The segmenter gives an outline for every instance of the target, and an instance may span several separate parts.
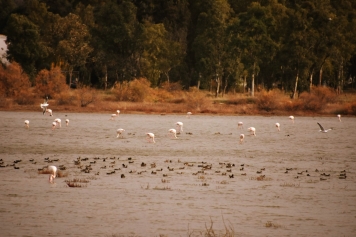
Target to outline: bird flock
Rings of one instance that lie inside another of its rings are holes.
[[[179,121],[175,123],[176,128],[172,128],[168,130],[168,136],[173,139],[178,139],[177,135],[181,134],[183,131],[183,122]],[[43,116],[47,114],[50,116],[54,116],[52,110],[48,108],[49,104],[48,103],[48,97],[40,106],[42,109]],[[57,166],[48,166],[48,170],[50,174],[49,179],[49,183],[54,183],[54,179],[56,178],[57,170]],[[156,143],[155,138],[155,134],[152,132],[146,132],[146,138],[147,142],[152,143]],[[55,130],[57,128],[61,128],[61,118],[56,118],[52,123],[52,130]],[[124,131],[126,130],[122,128],[118,128],[116,131],[117,135],[115,136],[118,138],[123,138]],[[247,128],[247,130],[251,136],[256,136],[256,128],[251,126]],[[333,129],[331,128],[325,129],[318,121],[317,123],[320,129],[319,132],[325,133]],[[245,134],[241,133],[239,136],[239,144],[244,144],[245,140]],[[120,110],[117,110],[115,114],[111,114],[110,120],[115,120],[120,114]],[[244,129],[243,125],[245,124],[240,120],[237,124],[237,129]],[[29,129],[30,127],[30,121],[25,119],[24,123],[26,128]],[[280,123],[276,122],[275,126],[278,132],[281,131],[281,127]],[[288,116],[289,119],[294,125],[295,121],[295,116]],[[191,112],[187,112],[186,118],[191,118],[192,114]],[[69,119],[65,119],[66,126],[69,126]],[[339,114],[336,116],[341,123],[341,115]]]

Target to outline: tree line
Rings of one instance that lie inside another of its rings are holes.
[[[104,89],[111,87],[118,83],[129,82],[136,78],[147,78],[153,87],[159,86],[163,83],[178,82],[186,89],[193,86],[199,89],[209,89],[217,95],[223,95],[229,91],[245,92],[248,88],[252,96],[257,86],[268,90],[277,87],[291,93],[292,98],[304,91],[309,91],[311,87],[323,85],[334,88],[338,92],[355,87],[356,65],[356,2],[352,0],[258,0],[122,0],[0,0],[0,33],[6,35],[8,49],[6,57],[11,62],[18,62],[33,84],[38,73],[43,69],[58,67],[66,74],[68,85],[76,81],[82,84]]]

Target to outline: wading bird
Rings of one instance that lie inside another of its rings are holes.
[[[109,120],[115,120],[116,117],[119,116],[120,112],[120,110],[117,110],[116,113],[111,115],[111,119]]]
[[[176,134],[176,132],[177,134],[176,129],[169,129],[169,134],[173,134],[171,135],[175,138],[177,138]]]
[[[57,124],[56,122],[52,122],[52,130],[54,130],[56,128]]]
[[[123,135],[122,135],[124,131],[125,133],[125,130],[121,128],[120,128],[118,129],[117,130],[117,138],[120,138],[120,135],[123,139]]]
[[[252,133],[250,134],[256,136],[256,131],[255,127],[249,127],[248,130],[249,131]]]
[[[275,123],[275,125],[278,131],[280,131],[280,123]]]
[[[294,124],[294,118],[295,120],[294,116],[289,116],[289,118]]]
[[[189,119],[192,114],[192,112],[187,112],[187,116]]]
[[[146,136],[146,138],[148,142],[152,142],[155,143],[154,137],[155,137],[154,133],[146,133],[147,138]]]
[[[182,122],[178,122],[176,123],[177,127],[177,132],[179,135],[182,131],[183,133],[183,123]]]
[[[243,122],[238,122],[238,128],[244,129],[243,128]]]
[[[25,127],[28,128],[29,128],[29,120],[25,120],[24,123],[25,123]]]
[[[240,143],[241,145],[244,141],[244,134],[240,134]]]
[[[66,119],[65,122],[66,122],[66,126],[70,125],[69,124],[69,119]]]
[[[60,127],[61,127],[61,119],[58,118],[53,121],[57,123],[56,124]]]
[[[319,132],[321,132],[325,133],[329,131],[329,130],[333,130],[331,128],[327,129],[324,129],[320,123],[316,123],[318,124],[320,128]]]
[[[340,122],[341,122],[341,115],[339,113],[337,116]]]
[[[50,183],[54,183],[54,179],[56,178],[57,167],[55,166],[48,166],[48,169],[50,173],[49,180]]]

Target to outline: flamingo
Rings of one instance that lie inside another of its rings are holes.
[[[29,120],[25,120],[24,123],[25,123],[25,127],[28,128],[29,128]]]
[[[176,129],[169,129],[169,133],[172,134],[173,137],[177,138],[176,134],[176,132],[177,134]]]
[[[241,128],[242,130],[243,126],[243,122],[239,121],[241,122],[238,122],[238,128]]]
[[[117,130],[117,137],[118,139],[121,135],[122,139],[123,137],[122,133],[126,131],[125,130],[121,128],[120,128],[118,129]]]
[[[43,111],[43,115],[44,115],[46,111],[48,106],[49,106],[48,101],[48,97],[46,97],[46,100],[45,98],[44,103],[41,103],[40,106],[41,107]]]
[[[111,119],[109,120],[115,120],[116,117],[119,116],[120,112],[120,110],[117,110],[116,113],[111,115]]]
[[[66,126],[70,125],[69,124],[69,119],[66,119],[65,122],[66,122]]]
[[[57,126],[58,124],[60,128],[61,126],[61,119],[58,118],[53,121],[56,122]]]
[[[244,141],[244,134],[240,134],[240,143],[241,145]]]
[[[187,112],[187,116],[189,119],[192,114],[192,112]]]
[[[341,115],[339,113],[337,116],[339,120],[340,123],[341,121]]]
[[[294,122],[294,118],[295,120],[294,116],[289,116],[289,119],[292,120],[293,124]]]
[[[256,136],[256,131],[255,127],[249,127],[248,130],[249,131],[252,133],[250,134]]]
[[[146,139],[150,142],[156,143],[155,142],[154,137],[155,137],[154,133],[146,133],[147,137]]]
[[[180,132],[183,132],[183,123],[181,122],[177,122],[176,125],[177,125],[177,129],[178,129],[177,133],[180,134]]]
[[[56,178],[57,167],[55,166],[48,166],[48,171],[50,171],[49,181],[50,183],[54,183],[54,179]]]
[[[52,122],[52,129],[53,131],[56,127],[57,123],[56,122]]]
[[[325,133],[329,131],[329,130],[333,130],[331,128],[329,129],[324,129],[320,123],[316,123],[318,124],[320,128],[319,132],[321,132]]]
[[[52,110],[47,108],[46,107],[44,114],[47,113],[50,115],[48,116],[53,116]]]
[[[280,123],[275,123],[275,125],[278,131],[280,131]]]

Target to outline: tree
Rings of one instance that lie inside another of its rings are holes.
[[[74,14],[69,14],[68,16],[60,20],[62,28],[61,29],[62,40],[60,40],[58,45],[57,52],[60,56],[62,61],[64,62],[64,66],[67,70],[69,74],[69,85],[73,84],[72,83],[72,75],[74,68],[84,66],[92,50],[89,44],[90,34],[87,26],[83,24],[78,16]]]

